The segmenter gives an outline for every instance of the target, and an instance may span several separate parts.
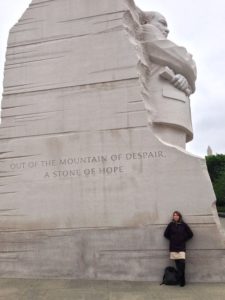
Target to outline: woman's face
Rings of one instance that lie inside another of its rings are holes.
[[[180,218],[178,214],[176,213],[174,213],[173,216],[173,220],[176,222],[178,222]]]

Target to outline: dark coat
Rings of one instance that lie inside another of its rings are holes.
[[[190,228],[186,223],[182,222],[176,222],[172,221],[174,222],[169,223],[164,233],[165,238],[167,238],[170,242],[170,250],[171,252],[175,252],[186,251],[186,244],[185,246],[186,241],[187,241],[193,237],[193,233]]]

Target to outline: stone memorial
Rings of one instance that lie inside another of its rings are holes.
[[[208,282],[225,281],[225,243],[215,205],[215,197],[204,160],[185,151],[185,144],[193,138],[190,108],[190,95],[195,91],[196,69],[194,60],[187,50],[167,38],[168,32],[166,19],[158,13],[144,12],[137,8],[132,0],[33,0],[19,21],[10,31],[6,58],[4,80],[4,91],[2,103],[2,123],[0,129],[0,171],[1,217],[0,250],[1,259],[0,276],[15,278],[63,278],[121,280],[139,280],[160,281],[165,266],[169,263],[168,244],[162,235],[174,209],[180,210],[193,230],[196,237],[188,244],[187,263],[187,276],[190,281]]]

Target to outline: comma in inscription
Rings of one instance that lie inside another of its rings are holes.
[[[58,159],[39,160],[33,161],[14,162],[10,164],[11,171],[16,170],[41,168],[44,169],[44,178],[58,178],[79,177],[83,176],[88,177],[98,175],[117,175],[125,172],[125,162],[138,160],[163,159],[167,157],[163,151],[152,151],[150,152],[131,152],[122,154],[100,155],[93,156],[75,157],[66,157]]]

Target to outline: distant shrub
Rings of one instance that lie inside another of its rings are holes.
[[[217,206],[220,207],[225,207],[225,155],[221,154],[216,154],[218,155],[214,155],[206,156],[206,161],[208,170],[213,186],[216,195],[217,201]]]

